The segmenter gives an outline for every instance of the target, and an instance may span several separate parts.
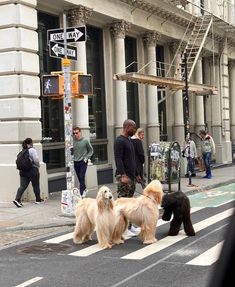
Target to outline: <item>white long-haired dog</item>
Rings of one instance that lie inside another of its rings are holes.
[[[154,180],[148,184],[145,188],[142,195],[136,198],[127,198],[123,197],[119,198],[115,201],[115,206],[118,206],[125,216],[130,222],[135,224],[141,227],[140,238],[144,244],[150,244],[156,242],[157,240],[155,236],[156,230],[156,226],[159,215],[158,205],[161,204],[163,193],[162,185],[159,180]]]
[[[111,248],[113,244],[119,244],[124,242],[122,238],[122,234],[125,230],[128,223],[126,219],[122,214],[118,208],[114,208],[113,201],[114,203],[113,196],[109,188],[103,185],[99,190],[96,199],[88,198],[82,200],[77,204],[75,213],[76,219],[76,223],[74,231],[73,242],[77,244],[83,243],[91,239],[92,232],[96,229],[97,239],[99,244],[101,248]]]

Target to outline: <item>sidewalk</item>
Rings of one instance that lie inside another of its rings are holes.
[[[0,233],[7,232],[11,232],[23,230],[32,230],[49,228],[63,226],[73,226],[75,222],[74,217],[67,217],[63,215],[62,216],[60,203],[61,199],[61,192],[50,193],[48,200],[44,203],[37,205],[32,202],[26,202],[22,208],[16,208],[12,202],[6,203],[0,203]],[[204,172],[198,172],[196,177],[192,178],[192,183],[196,186],[190,187],[188,186],[189,180],[188,178],[181,178],[181,190],[187,193],[198,192],[218,186],[230,183],[235,181],[235,165],[225,167],[213,168],[212,171],[213,176],[212,179],[203,179]],[[95,197],[97,193],[97,189],[88,191],[88,197]],[[112,191],[116,191],[116,184],[106,184]],[[179,184],[172,184],[172,190],[177,190]],[[140,185],[138,185],[137,192],[141,192]],[[168,185],[164,185],[164,189],[166,189]]]

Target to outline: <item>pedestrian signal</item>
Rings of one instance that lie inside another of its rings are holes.
[[[76,75],[72,75],[72,94],[77,95],[92,95],[93,93],[93,79],[92,75],[88,74],[74,74]]]
[[[50,96],[63,95],[64,93],[64,77],[61,75],[44,75],[42,78],[42,95],[45,96]]]

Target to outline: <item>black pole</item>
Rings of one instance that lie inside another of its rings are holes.
[[[189,106],[188,89],[188,77],[187,60],[187,55],[185,52],[184,57],[184,66],[185,70],[184,74],[185,86],[185,100],[186,116],[186,132],[185,130],[186,136],[189,132]]]
[[[184,56],[184,60],[185,74],[184,73],[185,81],[185,97],[186,113],[186,132],[185,130],[186,136],[189,134],[189,126],[190,128],[189,121],[189,106],[188,89],[188,77],[187,60],[187,55],[185,52]],[[188,172],[189,180],[189,186],[193,185],[192,184],[191,171]],[[188,161],[187,159],[187,163],[188,165]]]

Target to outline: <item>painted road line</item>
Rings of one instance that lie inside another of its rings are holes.
[[[140,260],[145,258],[168,247],[188,237],[186,236],[188,235],[183,234],[183,229],[176,237],[168,236],[162,239],[155,243],[149,245],[138,250],[121,257],[121,259]],[[234,208],[225,211],[208,218],[199,222],[195,224],[194,225],[195,232],[197,232],[228,217],[232,215]]]
[[[223,244],[223,241],[221,241],[221,242],[217,244],[213,247],[208,250],[200,255],[196,257],[190,261],[185,264],[192,265],[209,266],[211,265],[218,260]]]
[[[59,236],[43,241],[45,243],[50,243],[57,244],[62,242],[73,238],[73,232],[63,235]],[[169,222],[164,221],[161,219],[159,219],[157,225],[158,226],[168,223]],[[195,212],[203,208],[201,207],[196,207],[191,209],[191,213]],[[131,237],[125,237],[125,239],[129,239]]]
[[[74,253],[67,254],[70,255],[80,257],[84,257],[89,256],[102,250],[104,249],[100,248],[98,244],[94,244],[96,245],[93,245],[81,250],[73,252]],[[196,207],[198,208],[193,208],[192,211],[193,212],[197,211],[203,208],[201,207]],[[160,225],[168,223],[169,222],[164,221],[160,219],[159,222],[160,220]],[[125,239],[126,240],[130,239],[132,237],[126,236]]]
[[[80,257],[85,257],[98,252],[105,249],[100,248],[98,244],[95,244],[93,245],[78,251],[73,252],[67,255],[70,255]]]
[[[171,221],[172,217],[169,221],[165,221],[161,219],[158,219],[157,223],[157,227],[158,227]],[[195,207],[191,208],[191,214],[204,208],[202,207]]]
[[[70,232],[72,233],[68,233],[64,235],[59,236],[43,241],[45,243],[54,243],[54,244],[63,242],[64,241],[68,240],[73,238],[73,233],[75,232]]]
[[[17,285],[14,287],[24,287],[29,286],[34,283],[36,283],[36,282],[41,280],[42,279],[44,278],[42,277],[35,277],[27,281],[20,284],[21,285]]]

